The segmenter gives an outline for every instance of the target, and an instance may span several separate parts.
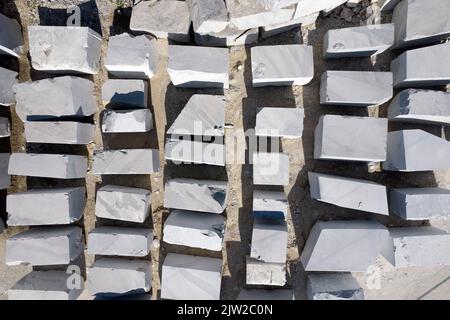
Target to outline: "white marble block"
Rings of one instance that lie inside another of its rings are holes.
[[[149,132],[153,127],[153,117],[151,111],[148,109],[137,109],[135,110],[129,109],[125,110],[105,110],[102,116],[102,133],[124,133],[145,132]]]
[[[286,263],[270,263],[247,257],[246,264],[246,285],[255,285],[278,286],[284,286],[286,283]]]
[[[252,28],[244,31],[237,29],[234,27],[229,26],[221,32],[215,33],[210,33],[206,34],[194,33],[195,43],[201,46],[207,46],[230,47],[235,46],[252,44],[258,42],[259,32],[259,28]]]
[[[240,291],[237,300],[258,300],[262,301],[285,300],[294,300],[294,294],[293,290],[289,289],[255,289],[251,288],[247,289],[245,288]]]
[[[298,1],[296,13],[296,15],[306,15],[321,11],[330,12],[330,11],[347,2],[347,0],[301,0],[303,1]]]
[[[148,86],[146,81],[142,80],[118,79],[109,79],[102,85],[102,99],[104,104],[111,107],[123,108],[147,108],[148,96]]]
[[[27,121],[24,123],[25,133],[25,138],[28,143],[41,143],[58,144],[81,145],[87,145],[93,141],[95,128],[94,124],[69,121]]]
[[[261,28],[260,35],[261,33],[261,39],[265,39],[300,27],[314,24],[319,16],[320,12],[316,12],[305,16],[300,15],[300,16],[294,18],[294,17],[290,20],[286,22],[270,24],[265,26]]]
[[[84,242],[81,228],[76,226],[66,226],[62,227],[36,227],[26,231],[17,234],[7,239],[6,244],[6,256],[5,261],[8,266],[23,265],[39,266],[66,265],[70,263],[83,253],[84,247]]]
[[[9,173],[8,175],[8,170],[10,155],[9,153],[0,153],[0,191],[9,187],[11,183],[11,179]]]
[[[378,162],[386,160],[387,128],[387,119],[367,117],[346,116],[334,115],[325,115],[320,118],[315,130],[314,143],[314,159],[328,160],[360,161],[365,162]]]
[[[8,55],[13,56],[18,58],[22,51],[24,42],[23,39],[21,27],[17,20],[8,17],[0,13],[0,30],[2,30],[0,37],[0,55]]]
[[[275,263],[286,263],[288,233],[286,221],[283,219],[269,219],[255,218],[254,220],[252,236],[250,257],[264,262]]]
[[[4,68],[0,68],[0,106],[10,106],[15,103],[14,91],[13,86],[17,83],[17,79],[18,73]],[[0,54],[1,50],[0,48]]]
[[[348,273],[331,273],[329,274],[309,274],[307,282],[307,295],[309,300],[364,300],[364,291],[353,276]]]
[[[283,186],[288,185],[289,181],[289,157],[287,154],[279,153],[273,153],[255,152],[253,155],[253,183],[256,185],[274,185]]]
[[[214,214],[180,210],[173,210],[164,223],[163,234],[163,241],[170,244],[210,250],[215,251],[222,251],[222,243],[225,231],[225,220],[222,216]]]
[[[95,215],[100,218],[143,223],[150,213],[151,197],[150,191],[143,189],[111,185],[107,185],[102,187],[97,191]]]
[[[95,74],[99,71],[101,54],[102,38],[99,34],[87,27],[63,26],[29,26],[28,31],[29,43],[32,66],[35,70],[57,73],[65,73],[69,72],[78,73]]]
[[[266,191],[254,190],[253,195],[253,209],[252,207],[253,215],[257,218],[280,219],[286,219],[288,211],[288,201],[286,195],[282,192]]]
[[[92,171],[96,175],[102,175],[141,174],[151,174],[159,171],[159,151],[152,149],[123,149],[119,150],[103,150],[105,151],[98,150],[94,152],[94,162]]]
[[[0,117],[0,138],[2,138],[9,137],[11,133],[10,130],[10,123],[8,118],[4,117]]]
[[[257,46],[251,48],[252,82],[254,87],[273,86],[306,85],[313,79],[314,74],[313,51],[313,47],[306,45],[279,45],[275,46]]]
[[[213,143],[202,142],[200,137],[200,141],[182,140],[178,140],[172,139],[167,141],[165,147],[165,156],[166,160],[170,160],[176,164],[187,163],[204,164],[220,166],[225,166],[225,160],[226,152],[224,143]]]
[[[301,138],[303,130],[304,110],[297,108],[272,108],[266,107],[264,108],[259,108],[256,117],[256,125],[255,130],[257,136],[273,137],[296,138]]]
[[[229,25],[228,18],[228,14],[226,6],[224,0],[189,0],[188,5],[190,8],[190,13],[194,31],[201,34],[217,33],[223,31]]]
[[[205,257],[168,253],[165,259],[162,267],[161,294],[161,299],[184,300],[220,300],[222,259]]]
[[[224,48],[219,48],[173,45],[169,45],[168,54],[168,65],[167,70],[173,85],[177,87],[196,88],[219,88],[228,89],[229,85],[228,63],[229,65],[228,49]]]
[[[18,193],[8,194],[7,199],[8,225],[13,226],[55,225],[59,225],[70,224],[78,220],[82,217],[84,208],[86,203],[86,191],[85,187],[78,187],[76,188],[44,189],[36,189]]]

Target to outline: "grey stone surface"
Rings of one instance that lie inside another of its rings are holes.
[[[391,211],[405,220],[413,220],[444,219],[450,218],[450,190],[434,187],[428,188],[399,188],[390,190],[390,199],[389,203]]]
[[[376,221],[353,220],[347,221],[320,221],[315,224],[311,230],[300,258],[301,263],[306,271],[352,272],[366,272],[368,267],[374,264],[377,258],[381,255],[390,261],[393,259],[392,244],[389,235],[389,230]]]
[[[338,206],[362,211],[376,213],[384,215],[389,215],[387,191],[385,186],[371,181],[332,175],[310,172],[308,172],[308,180],[310,188],[310,192],[311,198]]]
[[[267,300],[271,301],[276,300],[294,300],[294,294],[293,290],[289,289],[250,289],[243,288],[240,292],[237,300],[257,300],[262,301]]]
[[[341,5],[347,1],[348,0],[302,0],[304,1],[299,1],[297,7],[295,17],[299,16],[297,15],[302,15],[302,16],[311,14],[316,12],[323,11],[328,12]]]
[[[332,273],[330,274],[309,274],[307,282],[307,295],[309,300],[364,300],[364,291],[353,276],[348,273]]]
[[[246,265],[246,285],[251,285],[284,286],[286,283],[286,263],[273,263],[263,262],[252,258],[247,256]]]
[[[107,226],[102,227],[97,227],[89,233],[88,240],[87,253],[93,255],[117,256],[140,257],[144,257],[148,255],[151,249],[153,238],[153,230],[148,228],[113,227]]]
[[[433,86],[446,85],[450,83],[450,66],[447,62],[450,51],[450,42],[437,45],[406,51],[391,62],[391,70],[394,74],[394,86],[399,88],[408,87],[428,87]]]
[[[164,200],[164,206],[167,208],[196,211],[204,212],[208,212],[220,214],[224,211],[227,203],[227,192],[228,190],[227,181],[200,180],[180,178],[176,178],[167,181],[165,185]]]
[[[8,170],[10,155],[9,153],[0,153],[0,190],[6,189],[6,188],[10,186],[11,183],[11,179],[8,173]]]
[[[87,159],[85,156],[62,154],[47,154],[25,153],[11,153],[8,169],[8,173],[11,175],[16,175],[38,177],[56,178],[61,179],[70,179],[85,178],[87,171]]]
[[[16,102],[15,101],[13,86],[17,83],[17,79],[18,73],[4,68],[0,68],[0,106],[9,106]],[[0,51],[1,53],[1,48]]]
[[[94,162],[92,171],[96,175],[104,175],[109,174],[113,175],[128,174],[150,174],[158,172],[160,160],[159,157],[159,151],[152,149],[123,149],[119,150],[103,150],[105,151],[98,150],[94,152]]]
[[[50,271],[32,271],[19,280],[15,285],[8,290],[8,300],[76,300],[82,292],[83,287],[78,289],[72,288],[68,288],[68,283],[72,283],[72,274],[65,271],[52,270]],[[83,286],[83,281],[81,281],[81,286]]]
[[[202,142],[200,137],[199,141],[183,140],[178,140],[172,139],[167,141],[165,147],[165,159],[170,160],[176,164],[187,163],[206,164],[220,166],[225,166],[225,159],[226,155],[225,146],[223,143],[212,143]]]
[[[287,225],[285,219],[269,219],[255,218],[254,220],[252,236],[250,257],[264,262],[275,263],[285,263],[287,255],[287,244],[288,238]]]
[[[112,185],[107,185],[100,188],[97,192],[95,213],[96,217],[109,219],[142,223],[146,220],[150,212],[151,199],[151,195],[150,191],[143,189]]]
[[[264,108],[259,108],[256,117],[256,125],[255,130],[257,136],[275,137],[294,138],[301,138],[303,130],[304,110],[299,108],[272,108],[266,107]]]
[[[274,185],[283,186],[288,185],[289,181],[289,157],[287,154],[279,153],[275,153],[255,152],[253,155],[253,183],[256,185]]]
[[[122,78],[147,79],[153,77],[157,70],[159,56],[158,55],[156,40],[143,35],[134,37],[127,33],[123,33],[109,38],[107,55],[104,64],[109,73],[115,76]]]
[[[14,87],[17,102],[16,107],[16,111],[21,120],[25,122],[26,120],[70,116],[76,116],[78,117],[89,116],[97,112],[97,105],[94,96],[94,84],[89,80],[77,77],[68,76],[46,79],[30,82],[18,83]]]
[[[314,74],[313,51],[313,46],[292,44],[293,45],[262,46],[252,47],[251,52],[252,76],[252,82],[254,87],[269,86],[305,85],[311,81]]]
[[[4,117],[0,117],[0,138],[9,137],[11,133],[10,130],[10,123],[8,118]]]
[[[44,143],[59,144],[82,145],[87,145],[93,141],[95,128],[94,124],[69,121],[27,121],[24,123],[25,133],[25,138],[28,143]]]
[[[359,161],[366,162],[377,162],[386,160],[387,128],[387,119],[363,117],[332,115],[325,115],[320,118],[315,130],[314,143],[314,159],[329,160]]]
[[[225,127],[225,110],[227,103],[224,96],[216,95],[210,95],[196,94],[191,97],[181,112],[167,131],[167,134],[207,136],[224,136]]]
[[[24,43],[20,24],[15,19],[11,19],[3,14],[0,14],[0,30],[2,30],[0,37],[0,55],[10,55],[18,58],[22,51]]]
[[[226,6],[224,0],[189,0],[188,4],[190,8],[190,14],[193,25],[193,30],[197,33],[203,34],[216,33],[223,31],[228,25],[228,14]]]
[[[308,15],[304,16],[301,15],[286,22],[270,24],[265,26],[261,28],[261,38],[264,39],[283,33],[302,26],[305,26],[314,24],[319,16],[319,12],[315,12],[317,13],[312,13]]]
[[[114,79],[109,79],[103,84],[102,89],[102,99],[104,104],[112,107],[129,108],[147,108],[148,94],[148,86],[146,81],[140,80]]]
[[[253,195],[253,215],[258,218],[286,219],[288,210],[288,201],[286,195],[282,192],[281,192],[254,190]]]
[[[81,228],[76,226],[65,226],[63,227],[36,227],[26,231],[17,234],[7,239],[6,244],[6,254],[5,261],[8,266],[22,265],[41,266],[64,265],[69,264],[81,254],[83,253],[84,247],[84,242]]]
[[[78,220],[82,217],[84,208],[86,203],[86,191],[85,187],[78,187],[76,188],[44,189],[36,189],[18,193],[8,194],[7,199],[8,225],[13,226],[55,225],[59,225],[70,224]]]
[[[228,89],[229,83],[228,65],[229,65],[228,49],[224,48],[219,48],[173,45],[169,45],[168,54],[168,62],[167,71],[174,86],[192,88],[221,88]]]
[[[447,107],[450,105],[450,93],[432,90],[406,89],[397,94],[390,104],[388,110],[388,118],[390,121],[394,121],[418,123],[443,124],[450,124],[450,108]]]
[[[337,29],[330,30],[324,35],[323,53],[325,59],[355,57],[365,57],[379,54],[389,49],[394,44],[394,24],[379,24],[377,25],[371,25]]]
[[[420,171],[446,170],[450,169],[450,164],[448,160],[450,156],[450,142],[427,132],[422,130],[414,129],[412,130],[401,130],[388,133],[387,146],[387,158],[383,165],[383,170],[394,171],[405,171],[407,172]]]
[[[137,32],[146,32],[151,34],[158,38],[168,38],[180,42],[189,42],[189,31],[191,23],[189,10],[185,1],[168,1],[148,2],[138,2],[133,8],[130,23],[130,30]]]
[[[435,0],[431,1],[423,0],[406,0],[401,2],[395,7],[391,21],[395,24],[395,48],[402,48],[414,46],[421,46],[431,44],[438,41],[445,40],[450,36],[450,2],[446,0]]]
[[[152,285],[152,270],[150,261],[140,260],[134,260],[122,258],[101,257],[103,258],[96,260],[88,270],[88,287],[90,295],[107,296],[111,296],[142,293],[149,292]]]
[[[320,103],[328,105],[359,106],[365,106],[380,105],[390,100],[393,95],[393,74],[390,72],[377,72],[355,71],[327,71],[321,76],[320,97]]]
[[[395,6],[402,0],[379,0],[378,5],[380,7],[381,11],[385,11],[386,12],[394,10]]]
[[[221,32],[216,33],[212,33],[204,34],[194,33],[195,41],[196,44],[202,46],[207,46],[230,47],[235,46],[252,44],[258,42],[259,32],[258,28],[253,28],[245,30],[240,30],[229,26]]]
[[[100,67],[102,37],[94,31],[87,27],[45,26],[28,26],[28,33],[30,52],[32,66],[35,70],[57,73],[68,73],[66,72],[93,74],[97,73]]]
[[[168,253],[165,258],[162,268],[161,291],[161,299],[184,300],[220,300],[222,260],[221,259],[205,257]]]
[[[126,110],[105,110],[102,116],[102,133],[124,133],[143,132],[147,132],[153,129],[153,117],[151,111],[148,109],[137,109],[135,110],[130,109]]]
[[[225,219],[221,215],[180,210],[173,210],[164,223],[163,234],[163,241],[170,244],[178,245],[215,251],[222,251],[222,243],[225,231]]]

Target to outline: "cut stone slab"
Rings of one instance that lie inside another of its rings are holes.
[[[142,174],[151,174],[159,171],[159,151],[152,149],[123,149],[119,150],[106,150],[104,151],[98,150],[94,152],[94,162],[92,171],[96,175],[101,175]]]
[[[446,40],[450,35],[450,2],[446,0],[435,0],[431,1],[415,0],[406,0],[401,2],[395,7],[391,21],[395,24],[395,49],[416,46],[421,46],[431,44],[442,40]]]
[[[265,39],[300,27],[314,24],[319,16],[319,12],[313,13],[305,16],[301,16],[301,15],[286,22],[278,23],[267,25],[261,28],[261,39]]]
[[[82,217],[84,208],[86,203],[86,191],[85,187],[79,187],[75,188],[43,189],[30,190],[26,192],[14,193],[7,196],[8,225],[13,226],[57,225],[70,224],[78,220]]]
[[[364,291],[356,280],[351,274],[343,273],[333,273],[331,274],[312,274],[308,275],[307,288],[307,295],[309,300],[364,300]]]
[[[8,175],[8,170],[10,155],[9,153],[0,153],[0,191],[9,187],[11,183],[11,180],[9,174]]]
[[[387,158],[383,165],[383,169],[389,171],[404,171],[408,172],[421,171],[425,171],[446,170],[450,169],[450,164],[448,160],[450,156],[450,142],[444,139],[438,137],[425,131],[416,129],[417,130],[401,130],[388,133],[387,146]]]
[[[387,228],[375,221],[354,220],[342,221],[319,221],[312,228],[300,258],[301,263],[306,271],[352,272],[366,272],[368,267],[374,264],[377,258],[381,255],[391,262],[393,258],[392,245]]]
[[[22,51],[24,43],[20,24],[15,19],[11,19],[3,14],[0,14],[0,30],[2,30],[0,37],[0,55],[8,55],[13,56],[18,58]]]
[[[265,300],[294,300],[294,294],[293,290],[289,289],[242,289],[239,294],[237,300]]]
[[[77,77],[69,76],[60,77],[40,80],[32,82],[17,83],[14,87],[15,95],[17,102],[16,107],[16,111],[18,115],[23,122],[27,120],[55,118],[56,117],[73,116],[80,117],[89,116],[97,112],[97,105],[94,96],[94,84],[89,80]]]
[[[140,257],[144,257],[148,255],[151,249],[153,238],[153,230],[146,228],[113,227],[112,227],[100,227],[96,228],[89,233],[88,242],[87,253],[93,255],[117,256]]]
[[[205,136],[224,136],[225,126],[225,110],[227,103],[224,96],[216,95],[202,95],[196,94],[191,97],[185,106],[167,132],[169,134],[184,135],[188,136],[192,135]]]
[[[76,300],[80,295],[82,293],[83,287],[77,289],[73,288],[68,288],[67,284],[71,282],[72,274],[65,271],[50,270],[52,271],[32,271],[19,280],[13,287],[8,290],[8,300]],[[83,286],[83,280],[80,284]]]
[[[185,1],[159,1],[155,2],[140,2],[133,7],[130,23],[130,29],[135,32],[146,32],[151,34],[158,38],[166,38],[180,42],[189,42],[189,31],[191,23],[189,8]]]
[[[167,70],[173,85],[177,87],[196,88],[221,88],[228,89],[229,83],[228,65],[229,65],[228,49],[224,48],[216,48],[191,46],[169,45],[168,54],[168,65]]]
[[[194,33],[195,42],[197,45],[204,46],[231,47],[235,46],[252,44],[258,42],[259,32],[259,28],[254,28],[248,29],[244,31],[229,26],[221,32],[216,33],[212,33],[204,34]]]
[[[387,190],[385,186],[371,181],[331,175],[311,172],[308,172],[308,179],[310,187],[310,192],[311,198],[338,206],[367,212],[377,213],[383,215],[389,215],[388,201],[387,196]]]
[[[150,261],[140,260],[134,260],[122,258],[101,257],[103,258],[96,260],[88,270],[88,283],[89,293],[94,296],[110,296],[134,294],[149,292],[152,285],[152,270]]]
[[[95,128],[94,124],[69,121],[26,121],[24,124],[25,132],[25,136],[27,143],[41,143],[58,144],[81,145],[87,145],[93,141]]]
[[[165,185],[164,200],[164,207],[168,208],[185,210],[205,212],[220,214],[225,210],[227,201],[227,181],[200,180],[179,178],[169,180]]]
[[[9,137],[11,132],[10,131],[10,123],[8,118],[4,117],[0,117],[0,138]]]
[[[161,299],[184,300],[220,300],[222,259],[169,253],[165,258],[162,268],[161,295]]]
[[[217,33],[223,31],[229,25],[228,18],[228,14],[226,6],[224,0],[189,0],[188,2],[190,9],[190,13],[191,19],[193,23],[193,28],[196,33],[205,34],[213,33]]]
[[[448,249],[450,245],[450,234],[442,230],[432,227],[406,227],[402,228],[393,228],[389,229],[393,241],[395,256],[395,261],[394,265],[396,268],[413,267],[429,267],[446,266],[450,265],[450,253]]]
[[[221,215],[180,210],[173,210],[164,223],[163,236],[164,242],[171,244],[216,251],[222,251],[222,243],[225,231],[225,220]]]
[[[283,186],[288,185],[289,181],[289,156],[285,154],[281,153],[271,153],[255,152],[253,155],[253,183],[256,185],[274,185]]]
[[[254,190],[253,195],[253,214],[255,218],[278,219],[286,219],[288,210],[288,201],[286,196],[283,192],[263,191],[258,190]]]
[[[450,42],[438,45],[418,49],[410,50],[403,53],[391,62],[391,70],[394,74],[394,86],[399,88],[406,87],[424,87],[446,85],[450,83],[450,66],[448,63],[448,58],[450,54]]]
[[[157,68],[159,56],[158,55],[156,39],[149,39],[146,35],[137,36],[135,37],[127,33],[109,37],[107,57],[104,64],[109,73],[120,78],[147,79],[151,78],[155,75]]]
[[[382,53],[390,48],[394,42],[394,24],[378,24],[376,25],[371,25],[339,29],[329,30],[324,37],[323,52],[325,60],[326,59],[357,57],[367,57]]]
[[[4,68],[0,68],[0,106],[10,106],[15,103],[14,91],[13,86],[17,83],[17,79],[18,73]],[[1,52],[1,44],[0,46],[0,54]]]
[[[390,72],[376,72],[354,71],[327,71],[321,76],[320,97],[320,103],[327,105],[359,106],[366,107],[364,106],[380,105],[390,100],[393,95],[393,74]]]
[[[97,191],[95,215],[100,218],[143,223],[149,215],[151,202],[151,192],[145,189],[127,187],[112,185],[107,185],[102,187]]]
[[[99,34],[87,27],[61,26],[29,26],[28,31],[29,43],[32,66],[35,70],[57,73],[64,73],[71,72],[78,73],[95,74],[99,71],[101,54],[102,38]]]
[[[273,86],[306,85],[313,79],[314,74],[313,51],[313,47],[306,45],[279,45],[275,46],[257,46],[251,48],[252,82],[254,87]]]
[[[344,116],[336,115],[325,115],[320,118],[315,130],[314,145],[314,159],[325,160],[340,160],[349,161],[378,162],[386,160],[387,128],[388,123],[387,119],[367,117]]]
[[[84,247],[83,237],[81,228],[74,226],[65,226],[63,227],[36,227],[26,231],[17,234],[7,239],[6,244],[6,262],[7,266],[24,265],[39,266],[66,265],[70,263],[83,253]]]
[[[388,119],[391,121],[396,121],[418,123],[443,124],[450,124],[450,97],[450,93],[432,90],[407,89],[400,92],[393,100],[389,106],[388,111]]]
[[[138,80],[110,79],[105,82],[102,87],[102,99],[104,104],[112,107],[129,108],[147,108],[148,94],[148,86],[146,81],[142,80]]]
[[[153,117],[151,111],[148,109],[139,109],[133,110],[105,110],[102,117],[102,133],[125,133],[144,132],[148,132],[153,129]]]
[[[332,10],[345,3],[348,0],[303,0],[298,2],[296,12],[294,17],[301,15],[303,16],[322,11],[328,12]]]
[[[297,108],[270,108],[266,107],[264,108],[259,108],[256,117],[256,128],[255,126],[256,136],[274,137],[295,138],[301,138],[303,130],[304,110]]]
[[[225,166],[225,160],[226,152],[224,143],[209,143],[200,141],[182,140],[176,140],[172,139],[167,141],[165,148],[165,156],[166,160],[170,160],[176,164],[187,163],[206,164],[220,166]]]
[[[395,6],[402,0],[379,0],[378,5],[381,8],[379,9],[383,12],[386,12],[394,10]]]
[[[250,256],[255,259],[265,262],[274,263],[286,263],[287,248],[288,234],[286,221],[283,219],[269,219],[255,218],[254,220],[251,245],[251,252]]]
[[[286,282],[286,263],[269,263],[260,261],[247,256],[246,267],[246,285],[256,285],[279,286],[284,286]]]
[[[85,156],[62,154],[47,154],[25,153],[11,153],[8,170],[8,174],[13,175],[39,177],[63,179],[72,179],[85,178],[87,171],[87,159]]]

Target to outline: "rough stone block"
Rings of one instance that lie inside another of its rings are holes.
[[[311,198],[338,206],[362,211],[376,213],[384,215],[389,215],[387,192],[386,187],[380,184],[371,181],[331,175],[311,172],[308,172],[308,179],[310,187],[310,192]]]
[[[271,153],[255,152],[253,155],[253,183],[256,185],[276,185],[283,186],[288,185],[289,181],[289,156],[285,154],[281,153]]]
[[[378,2],[378,6],[379,6],[381,11],[384,12],[386,12],[394,10],[395,6],[402,0],[379,0]]]
[[[307,290],[307,295],[309,300],[364,300],[364,291],[353,276],[347,273],[334,273],[330,274],[312,274],[308,275]]]
[[[286,196],[283,192],[263,191],[255,190],[253,193],[253,215],[257,218],[280,219],[286,219],[288,210],[288,201]]]
[[[165,148],[165,156],[166,160],[170,160],[176,164],[185,163],[208,164],[208,165],[225,166],[225,155],[226,157],[225,146],[223,143],[209,143],[200,141],[182,140],[178,140],[172,139],[167,141]]]
[[[313,54],[313,50],[312,46],[304,45],[279,45],[277,46],[259,46],[251,48],[252,82],[254,87],[271,86],[305,85],[313,79],[314,71]]]
[[[97,105],[94,96],[94,84],[89,80],[77,77],[69,76],[60,77],[16,84],[14,87],[17,102],[16,107],[16,112],[23,122],[27,120],[41,119],[45,119],[57,117],[72,116],[80,117],[89,116],[97,112]]]
[[[47,154],[25,153],[11,153],[8,170],[8,174],[13,175],[39,177],[63,179],[70,179],[85,178],[87,170],[87,158],[83,156],[63,154]]]
[[[224,0],[189,0],[190,13],[191,19],[193,23],[193,28],[196,33],[205,34],[213,33],[217,33],[223,31],[228,25],[228,14],[226,6]]]
[[[70,224],[78,220],[82,217],[84,208],[86,203],[86,191],[85,187],[78,187],[76,188],[44,189],[37,189],[19,193],[9,194],[7,198],[8,225],[13,226],[55,225],[59,225]]]
[[[235,46],[252,44],[258,42],[259,32],[258,28],[252,28],[244,31],[229,26],[224,30],[217,33],[212,33],[204,34],[194,33],[195,41],[196,44],[202,46],[207,46],[230,47]]]
[[[101,36],[94,31],[87,27],[45,26],[29,26],[28,31],[29,43],[32,66],[35,70],[58,73],[65,73],[69,72],[80,73],[93,74],[97,73],[100,67],[100,63],[102,40]]]
[[[9,153],[0,153],[0,191],[9,187],[11,183],[11,181],[10,177],[8,173],[8,167],[9,163],[10,155]]]
[[[319,16],[319,12],[303,16],[301,15],[286,22],[267,25],[261,28],[261,38],[264,39],[298,28],[302,26],[310,25],[314,24]]]
[[[6,240],[6,256],[5,261],[8,266],[23,265],[39,266],[66,265],[70,263],[83,253],[84,247],[83,237],[81,228],[74,226],[66,226],[62,227],[36,227],[26,231],[17,234]]]
[[[142,80],[136,80],[110,79],[105,82],[102,87],[102,99],[104,104],[112,107],[129,108],[147,108],[148,94],[147,82]]]
[[[224,48],[218,48],[174,45],[169,45],[168,56],[169,54],[167,71],[174,86],[192,88],[221,88],[228,89],[229,83],[228,65],[229,65],[228,49]]]
[[[148,109],[138,109],[134,110],[107,110],[103,113],[102,120],[102,133],[124,133],[143,132],[147,132],[153,129],[153,117],[151,111]]]
[[[97,192],[95,215],[100,218],[143,223],[149,215],[151,202],[151,195],[150,190],[111,185],[108,185],[100,188]]]
[[[164,242],[171,244],[216,251],[222,251],[222,243],[225,231],[225,220],[221,215],[180,210],[173,210],[164,223],[163,236]]]
[[[267,219],[255,218],[253,228],[251,246],[251,252],[250,256],[255,259],[265,262],[274,263],[286,263],[288,233],[286,221],[283,219]]]
[[[266,107],[264,108],[259,108],[256,117],[256,125],[255,130],[257,136],[275,137],[294,138],[301,138],[303,130],[304,110],[297,108],[270,108]]]
[[[284,286],[286,282],[286,263],[273,263],[263,262],[252,258],[247,256],[246,267],[246,285],[256,285],[279,286]]]
[[[134,37],[126,33],[109,37],[108,50],[105,62],[105,66],[109,73],[115,76],[122,78],[147,79],[153,77],[157,70],[159,56],[158,55],[156,39],[150,39],[144,35]]]
[[[216,213],[218,214],[222,213],[225,209],[227,201],[227,181],[200,180],[179,178],[169,180],[165,185],[164,200],[164,207],[169,208],[195,211]]]
[[[94,255],[117,256],[140,257],[144,257],[148,255],[151,249],[153,238],[153,230],[146,228],[113,227],[112,227],[99,227],[93,230],[89,233],[88,242],[87,253]]]
[[[161,296],[162,299],[184,300],[220,300],[221,281],[222,259],[185,255],[172,253],[168,253],[165,259],[162,267]]]
[[[15,103],[14,91],[13,86],[17,83],[17,79],[18,73],[4,68],[0,68],[0,106],[9,106]],[[1,52],[1,44],[0,46],[0,54]]]
[[[11,132],[10,131],[10,123],[8,118],[4,117],[0,117],[0,138],[9,137]]]
[[[0,13],[0,30],[2,30],[0,37],[0,55],[10,55],[18,58],[22,50],[24,42],[23,39],[21,27],[19,23],[15,19],[11,19],[4,15]]]
[[[69,121],[26,121],[24,124],[25,132],[25,136],[27,143],[42,143],[59,144],[82,145],[87,145],[93,141],[95,128],[94,124]]]
[[[243,288],[240,292],[237,300],[261,300],[265,301],[266,300],[294,300],[294,294],[293,290],[289,289],[247,289]]]
[[[377,162],[386,160],[387,128],[387,119],[376,118],[333,115],[325,115],[320,118],[315,130],[314,145],[314,159],[331,160],[359,161],[368,162],[372,161]]]
[[[119,150],[108,150],[102,151],[98,150],[94,152],[94,162],[92,171],[96,175],[104,175],[111,174],[109,175],[132,174],[150,174],[158,172],[160,160],[159,157],[159,151],[151,149],[123,149]]]
[[[405,172],[422,171],[446,170],[450,169],[450,164],[448,160],[450,156],[450,142],[444,139],[438,137],[425,131],[416,129],[417,130],[401,130],[388,133],[387,146],[387,158],[383,165],[383,170],[394,171],[407,171]]]

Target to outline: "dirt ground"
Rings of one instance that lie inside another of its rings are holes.
[[[298,259],[310,229],[317,220],[344,219],[375,219],[388,226],[418,225],[427,223],[406,223],[397,218],[381,216],[341,208],[311,200],[306,174],[310,170],[372,180],[391,186],[436,186],[450,188],[450,172],[420,173],[369,173],[366,165],[351,163],[313,160],[313,131],[321,114],[333,114],[386,116],[386,105],[370,108],[325,107],[319,104],[320,75],[326,70],[388,70],[392,53],[380,55],[374,64],[368,59],[342,59],[330,62],[322,60],[322,38],[327,30],[353,25],[332,16],[318,18],[315,28],[291,31],[259,42],[258,45],[305,43],[313,46],[315,74],[313,81],[304,87],[278,87],[252,88],[251,83],[250,46],[230,48],[230,89],[224,92],[228,102],[226,113],[226,136],[255,127],[256,107],[290,107],[303,108],[305,112],[303,139],[282,140],[279,149],[290,156],[290,183],[284,188],[263,188],[269,190],[282,190],[288,195],[290,210],[288,217],[288,287],[293,288],[297,299],[305,299],[305,273]],[[13,177],[8,193],[24,191],[28,188],[86,185],[88,197],[83,219],[80,223],[86,234],[96,226],[107,223],[96,219],[94,214],[96,189],[107,183],[149,188],[152,192],[152,218],[144,223],[154,228],[156,240],[150,257],[153,263],[153,300],[159,296],[161,263],[166,252],[177,252],[213,256],[212,252],[165,245],[161,240],[161,226],[169,211],[163,207],[164,182],[171,177],[191,177],[199,179],[226,180],[230,183],[226,213],[227,223],[223,252],[215,255],[223,258],[222,299],[235,299],[245,283],[245,257],[250,251],[252,224],[251,212],[253,187],[251,165],[228,164],[226,168],[194,165],[177,166],[164,161],[165,132],[191,96],[198,93],[222,93],[216,90],[173,88],[166,71],[168,42],[164,40],[158,40],[160,59],[157,75],[150,81],[149,105],[154,115],[155,127],[151,134],[102,135],[97,124],[95,141],[86,147],[26,144],[23,135],[23,125],[13,110],[0,110],[2,114],[12,117],[12,140],[1,143],[2,151],[23,152],[62,152],[87,155],[91,169],[93,150],[105,148],[160,148],[161,171],[151,176],[121,177],[96,177],[89,171],[86,180],[64,182],[47,179]],[[25,52],[28,52],[27,29],[28,25],[60,23],[57,18],[65,15],[60,9],[73,4],[82,4],[82,25],[89,25],[103,36],[103,50],[105,54],[109,35],[126,31],[128,10],[115,11],[118,5],[128,6],[131,1],[102,0],[90,1],[82,0],[1,0],[0,11],[19,20],[25,35]],[[394,269],[380,258],[381,287],[365,291],[367,299],[450,299],[450,267]],[[29,267],[6,267],[4,261],[6,238],[24,229],[9,228],[0,237],[0,299],[7,299],[7,289],[29,271]],[[20,70],[19,81],[37,80],[51,76],[30,69],[29,55],[23,54],[18,63],[11,59],[0,58],[0,65]],[[100,94],[101,85],[109,77],[103,67],[99,73],[89,78],[95,83],[99,111],[91,120],[98,124],[102,105]],[[421,128],[450,140],[449,132],[439,126],[405,125],[390,125],[390,130],[398,128]],[[429,222],[450,231],[450,224],[440,221]],[[362,285],[366,288],[366,274],[354,274]],[[86,254],[85,264],[89,266],[95,258]],[[89,294],[83,293],[81,299],[90,299]],[[0,212],[5,212],[3,198]]]

